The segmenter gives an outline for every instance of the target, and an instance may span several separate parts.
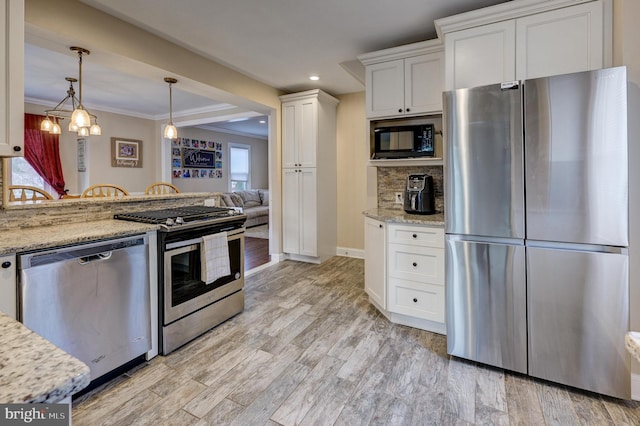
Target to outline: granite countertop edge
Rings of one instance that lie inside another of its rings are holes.
[[[625,345],[630,354],[634,357],[636,361],[640,362],[640,332],[631,331],[626,334],[625,339]]]
[[[45,226],[2,230],[2,237],[0,241],[0,255],[10,254],[45,249],[61,246],[86,243],[99,240],[116,238],[145,233],[159,229],[158,225],[141,223],[112,219]]]
[[[0,311],[0,403],[52,403],[59,402],[85,388],[90,382],[90,370],[88,366],[29,329],[19,322]]]
[[[377,220],[389,223],[398,223],[424,225],[436,227],[444,227],[444,212],[439,212],[429,215],[408,214],[402,210],[382,209],[371,209],[363,212],[364,216]]]

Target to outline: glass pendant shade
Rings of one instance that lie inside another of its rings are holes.
[[[96,123],[91,126],[89,130],[90,135],[101,135],[101,127]]]
[[[56,123],[53,123],[53,125],[50,131],[51,134],[54,134],[58,135],[62,133],[60,125]]]
[[[164,133],[164,138],[169,139],[175,139],[177,136],[177,131],[176,127],[172,124],[168,124],[165,128]]]
[[[88,113],[84,108],[78,108],[73,111],[71,118],[71,122],[76,124],[79,128],[88,127],[90,124],[90,117]]]
[[[78,131],[78,136],[88,136],[89,134],[89,128],[87,127],[80,127]]]
[[[40,131],[46,131],[50,132],[53,127],[53,122],[48,118],[50,117],[46,117],[41,123]]]
[[[77,132],[79,128],[73,121],[71,121],[68,126],[68,130],[73,132]]]

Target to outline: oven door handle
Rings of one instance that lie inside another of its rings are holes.
[[[202,239],[201,237],[197,238],[166,244],[166,250],[170,250],[197,244],[201,243]],[[245,229],[243,226],[242,228],[238,228],[227,232],[228,241],[229,240],[238,235],[244,233]],[[223,229],[218,232],[224,232],[224,229]]]

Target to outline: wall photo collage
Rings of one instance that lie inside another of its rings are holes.
[[[222,178],[223,158],[223,147],[222,143],[211,141],[207,141],[184,138],[177,138],[172,140],[172,166],[173,178],[209,178],[218,179]]]

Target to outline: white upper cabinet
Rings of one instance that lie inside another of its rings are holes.
[[[315,97],[310,99],[300,99],[287,102],[282,104],[283,116],[283,167],[287,168],[296,167],[316,167],[316,153],[318,134],[318,125],[317,121],[318,101]]]
[[[505,21],[459,31],[449,34],[445,38],[446,71],[445,87],[449,89],[481,86],[504,81],[515,80],[515,21]]]
[[[366,66],[366,112],[368,118],[410,116],[441,112],[442,106],[443,74],[444,70],[443,59],[443,47],[439,40],[431,40],[424,42],[416,43],[361,55],[357,58]]]
[[[605,64],[604,49],[604,17],[603,3],[599,1],[588,3],[525,17],[517,20],[516,37],[516,49],[518,53],[516,59],[516,74],[518,79],[525,79],[541,77],[556,74],[562,74],[602,68]]]
[[[544,0],[530,0],[517,2],[509,2],[436,21],[436,28],[445,41],[445,90],[450,90],[515,80],[520,80],[611,67],[612,59],[612,0],[559,0],[551,2]]]
[[[23,156],[24,120],[24,0],[0,0],[0,20],[2,27],[0,35],[0,83],[4,89],[0,97],[0,156]]]

